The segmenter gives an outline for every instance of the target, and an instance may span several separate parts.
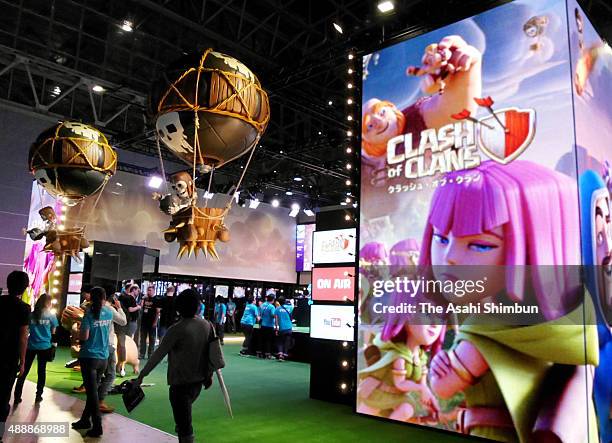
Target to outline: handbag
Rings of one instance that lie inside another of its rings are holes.
[[[126,380],[120,384],[120,389],[122,393],[122,399],[125,406],[128,412],[130,412],[134,409],[141,403],[145,396],[144,392],[139,385],[135,384],[133,380]]]

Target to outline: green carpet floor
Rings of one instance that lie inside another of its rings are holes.
[[[356,415],[349,407],[308,399],[309,365],[293,362],[264,361],[254,358],[245,358],[238,355],[239,345],[228,344],[224,347],[227,366],[223,371],[232,400],[235,419],[230,419],[225,409],[220,389],[216,383],[207,391],[203,391],[194,406],[193,417],[196,441],[210,443],[251,442],[335,442],[393,442],[436,443],[474,441],[462,437]],[[130,415],[126,412],[119,395],[108,396],[107,403],[117,408],[117,412],[154,427],[174,434],[174,426],[165,379],[167,365],[164,361],[152,374],[145,379],[145,383],[155,383],[154,387],[144,387],[146,398]],[[81,382],[80,373],[64,368],[64,363],[70,358],[67,348],[59,348],[55,361],[48,365],[46,386],[84,399],[84,394],[73,394],[70,390]],[[36,372],[34,366],[29,375],[29,379],[35,382]],[[116,383],[120,383],[122,379],[118,378]]]

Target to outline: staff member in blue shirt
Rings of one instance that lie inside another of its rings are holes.
[[[285,360],[288,356],[288,351],[290,346],[292,335],[292,317],[293,306],[281,295],[278,300],[279,306],[275,310],[275,325],[277,336],[277,346],[278,352],[276,357],[280,360]]]
[[[106,294],[104,288],[96,287],[91,290],[91,305],[85,314],[81,323],[80,336],[81,347],[79,357],[83,381],[86,390],[87,400],[80,420],[72,424],[73,428],[79,430],[89,429],[85,435],[89,437],[99,437],[103,434],[101,414],[99,407],[98,386],[98,381],[102,376],[106,367],[109,351],[109,338],[111,325],[113,321],[112,309],[105,305]]]
[[[229,298],[227,305],[227,324],[229,331],[233,333],[236,332],[235,313],[236,315],[236,305],[232,298]]]
[[[25,380],[31,368],[35,357],[37,357],[37,367],[38,371],[36,396],[35,402],[41,402],[46,380],[46,367],[52,347],[52,334],[54,334],[58,324],[57,318],[50,310],[52,302],[50,296],[46,294],[42,294],[36,302],[34,310],[30,315],[29,326],[29,335],[25,361],[25,371],[18,379],[15,387],[14,396],[14,404],[17,405],[22,401],[22,393]]]
[[[247,302],[241,321],[241,327],[243,331],[245,337],[240,355],[248,355],[248,350],[250,348],[254,325],[260,320],[259,311],[256,305],[255,305],[253,296],[249,295],[247,298]]]
[[[223,301],[223,297],[217,296],[215,305],[214,310],[214,320],[215,328],[217,335],[220,339],[220,344],[223,345],[224,343],[224,327],[226,319],[227,307]]]
[[[264,354],[264,358],[268,359],[272,358],[272,349],[275,337],[274,330],[275,323],[274,316],[275,310],[276,308],[274,304],[275,296],[269,293],[266,297],[266,302],[263,303],[261,307],[261,328],[262,350]]]

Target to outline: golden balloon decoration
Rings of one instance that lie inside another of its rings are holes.
[[[104,134],[94,127],[77,122],[63,121],[42,132],[31,147],[29,153],[29,168],[41,188],[67,206],[74,206],[90,196],[98,195],[93,207],[94,209],[103,189],[112,175],[116,172],[117,162],[117,154],[109,144]],[[39,213],[45,225],[43,229],[35,228],[26,231],[34,241],[46,237],[45,250],[53,252],[57,256],[70,255],[76,258],[78,253],[90,244],[84,236],[84,226],[68,226],[60,220],[52,207],[48,206],[41,209]],[[65,213],[61,217],[68,217]]]
[[[224,219],[231,207],[252,158],[256,145],[266,129],[270,118],[270,109],[267,93],[262,89],[258,79],[244,64],[232,57],[208,49],[201,54],[190,55],[169,66],[160,81],[154,86],[150,102],[156,125],[158,146],[162,172],[165,177],[161,153],[160,140],[172,153],[192,167],[191,174],[183,171],[171,177],[173,194],[153,196],[160,201],[160,209],[173,217],[170,226],[163,234],[167,242],[179,241],[180,246],[178,256],[197,254],[201,249],[207,257],[219,258],[215,245],[216,240],[229,241],[229,230],[224,224]],[[197,172],[210,174],[208,192],[210,192],[214,170],[251,151],[235,190],[234,195],[223,208],[198,207],[194,178]]]

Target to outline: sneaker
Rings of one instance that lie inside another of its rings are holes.
[[[35,399],[35,403],[39,403],[43,401],[43,399],[42,395],[36,395]]]
[[[104,401],[100,401],[99,404],[99,408],[102,413],[113,413],[115,409],[111,406],[107,405]]]
[[[97,428],[93,428],[87,431],[85,435],[87,436],[85,437],[97,438],[101,437],[103,435],[103,431],[101,427]]]
[[[85,393],[86,391],[84,385],[80,385],[82,386],[74,387],[72,390],[73,392],[78,393]]]
[[[244,350],[241,350],[239,353],[240,356],[248,356],[248,352]]]
[[[90,429],[92,426],[90,421],[84,420],[79,420],[77,421],[72,423],[71,427],[76,430],[81,430]]]
[[[126,368],[122,368],[119,373],[120,378],[121,377],[125,377],[126,374],[125,369]]]

